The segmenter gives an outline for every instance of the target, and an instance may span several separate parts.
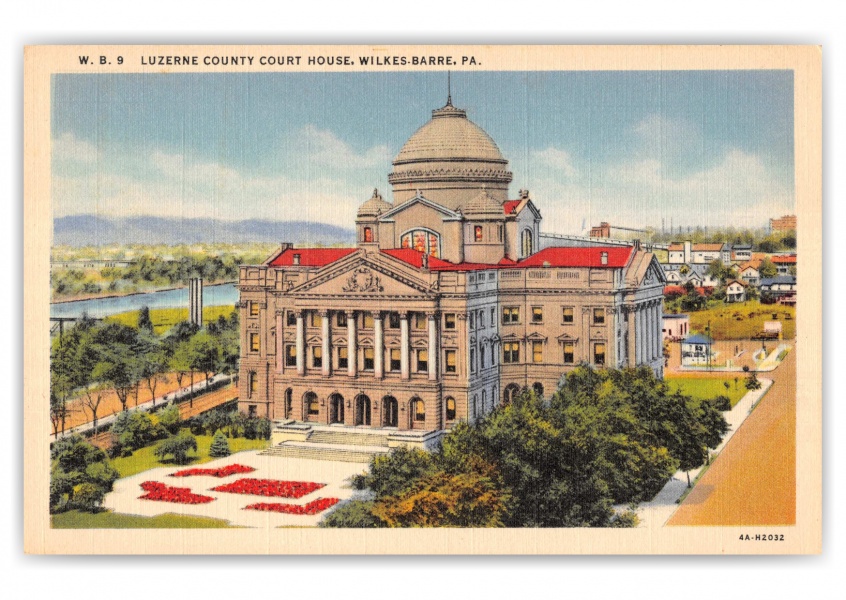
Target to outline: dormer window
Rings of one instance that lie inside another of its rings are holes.
[[[300,263],[301,255],[296,253],[293,256],[293,265],[300,265]]]
[[[401,237],[401,248],[413,249],[425,254],[437,258],[441,255],[440,246],[440,235],[433,231],[424,229],[416,229],[404,233]]]

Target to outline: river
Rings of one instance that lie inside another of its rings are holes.
[[[51,304],[50,317],[79,317],[86,312],[90,317],[101,318],[111,315],[140,309],[145,306],[152,309],[159,308],[188,308],[188,288],[181,288],[147,293],[143,293],[117,297],[99,298]],[[239,293],[234,283],[205,286],[203,290],[203,306],[232,306],[239,300]]]

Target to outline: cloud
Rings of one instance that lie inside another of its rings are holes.
[[[577,176],[577,171],[573,164],[571,154],[564,150],[550,146],[543,150],[536,150],[531,152],[531,159],[541,164],[561,172],[566,177],[570,178]]]
[[[311,162],[317,165],[348,169],[377,168],[388,168],[391,158],[388,147],[384,145],[373,146],[362,153],[357,152],[348,144],[339,138],[331,131],[317,128],[313,125],[308,125],[301,129],[298,135],[301,144]]]

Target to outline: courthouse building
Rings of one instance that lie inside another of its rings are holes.
[[[357,245],[353,248],[298,248],[286,243],[263,264],[241,266],[239,279],[241,329],[240,408],[244,413],[316,424],[440,432],[461,420],[475,421],[527,386],[546,396],[555,391],[562,375],[583,362],[598,368],[646,365],[662,376],[662,294],[665,278],[655,257],[635,243],[631,246],[538,249],[542,214],[527,190],[509,196],[512,173],[494,141],[450,101],[409,138],[393,162],[390,202],[377,191],[360,205],[356,218]]]

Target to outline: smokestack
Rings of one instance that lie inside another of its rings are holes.
[[[203,280],[200,278],[191,278],[189,281],[189,297],[188,301],[189,307],[189,322],[202,327],[203,299]]]

